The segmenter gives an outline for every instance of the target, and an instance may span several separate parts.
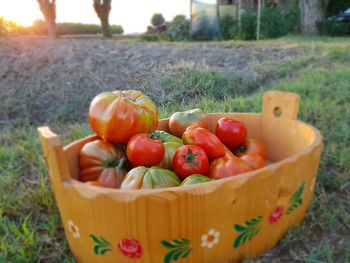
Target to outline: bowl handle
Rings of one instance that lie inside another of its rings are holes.
[[[59,136],[52,132],[49,127],[39,127],[38,132],[43,152],[49,171],[50,176],[53,181],[63,182],[71,178],[70,173],[66,159],[61,142]]]
[[[300,106],[300,97],[297,93],[289,92],[273,91],[269,91],[264,93],[263,97],[263,101],[262,112],[263,116],[282,118],[297,119]]]

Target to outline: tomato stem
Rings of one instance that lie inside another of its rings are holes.
[[[187,155],[181,155],[181,157],[183,157],[185,159],[186,163],[189,163],[191,167],[192,164],[196,166],[196,167],[200,167],[198,163],[195,159],[196,156],[200,154],[193,154],[192,150],[190,149],[188,149],[188,151]]]
[[[246,152],[247,150],[247,146],[245,144],[241,144],[243,145],[239,145],[237,148],[237,152],[239,153],[243,153],[242,154]]]

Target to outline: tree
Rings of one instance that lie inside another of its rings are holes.
[[[94,9],[98,16],[101,22],[102,33],[104,37],[109,38],[113,37],[112,36],[112,35],[109,24],[109,14],[111,10],[111,1],[113,0],[94,0],[93,3],[93,5]]]
[[[299,2],[300,16],[300,21],[301,33],[304,34],[317,34],[317,31],[316,22],[321,20],[323,19],[323,15],[322,0],[300,0]]]
[[[58,36],[58,34],[56,24],[56,5],[55,0],[37,0],[38,3],[41,11],[44,15],[48,30],[49,36],[53,38],[57,38]]]
[[[164,24],[165,20],[162,14],[158,13],[156,13],[152,16],[151,21],[151,23],[153,27],[155,27],[160,26]]]

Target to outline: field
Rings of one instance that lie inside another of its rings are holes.
[[[314,199],[302,225],[291,230],[273,251],[251,262],[350,262],[350,43],[349,39],[344,38],[288,37],[272,41],[250,42],[160,43],[142,43],[135,40],[101,40],[97,38],[64,38],[54,41],[38,37],[0,38],[0,258],[0,262],[75,262],[68,248],[48,180],[47,174],[36,132],[37,127],[46,124],[61,136],[65,144],[91,133],[86,118],[90,100],[98,93],[105,90],[134,88],[141,90],[154,98],[161,111],[161,117],[167,117],[174,111],[199,107],[209,112],[222,111],[259,112],[261,108],[261,97],[265,90],[280,90],[297,92],[302,98],[300,118],[320,129],[324,137],[325,147],[322,157]]]

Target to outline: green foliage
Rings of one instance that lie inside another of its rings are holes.
[[[221,100],[228,96],[232,96],[236,94],[242,94],[251,91],[251,88],[256,87],[256,82],[247,79],[246,82],[239,78],[232,80],[221,74],[213,71],[194,69],[184,69],[161,81],[161,84],[167,95],[165,103],[177,103],[184,106],[188,104],[189,101],[196,102],[200,101],[202,98],[207,97]]]
[[[325,9],[327,17],[328,16],[332,15],[336,15],[343,12],[348,8],[350,8],[350,1],[348,0],[324,0],[325,4]]]
[[[71,34],[99,34],[101,31],[101,26],[96,24],[92,24],[72,23],[60,23],[56,26],[58,26],[58,30],[60,35]],[[112,34],[122,34],[123,30],[122,26],[118,25],[111,25],[110,28]]]
[[[174,18],[171,22],[167,23],[167,29],[166,33],[171,41],[185,41],[190,39],[190,21],[183,15],[178,15],[174,17]]]
[[[173,20],[169,22],[165,22],[166,30],[166,31],[161,33],[157,33],[155,28],[152,26],[148,26],[147,28],[147,32],[141,35],[140,38],[141,40],[146,41],[186,41],[190,39],[190,22],[185,16],[181,15],[176,15]]]
[[[0,17],[0,36],[3,35],[11,35],[16,34],[14,35],[21,34],[28,34],[30,33],[30,29],[29,31],[28,28],[22,26],[12,21],[4,19],[3,17]]]
[[[152,16],[151,21],[151,23],[153,27],[155,27],[163,25],[165,22],[165,20],[162,14],[158,13],[156,13]]]
[[[36,19],[38,20],[35,20],[31,28],[32,28],[32,32],[36,35],[47,35],[48,33],[47,25],[45,21],[40,19]]]
[[[3,17],[0,17],[0,35],[1,35],[5,34],[6,30],[5,23],[5,21]]]
[[[321,35],[340,36],[350,34],[350,23],[341,23],[324,19],[326,20],[324,20],[317,22],[317,27],[320,34]]]
[[[266,7],[262,9],[261,16],[261,20],[260,35],[261,39],[277,38],[289,34],[297,33],[299,26],[299,8],[295,5],[286,5],[288,6],[272,7]],[[241,28],[239,31],[238,23],[234,18],[227,16],[222,18],[220,22],[221,37],[226,40],[231,39],[252,40],[256,39],[257,17],[256,13],[244,12],[241,16]]]

